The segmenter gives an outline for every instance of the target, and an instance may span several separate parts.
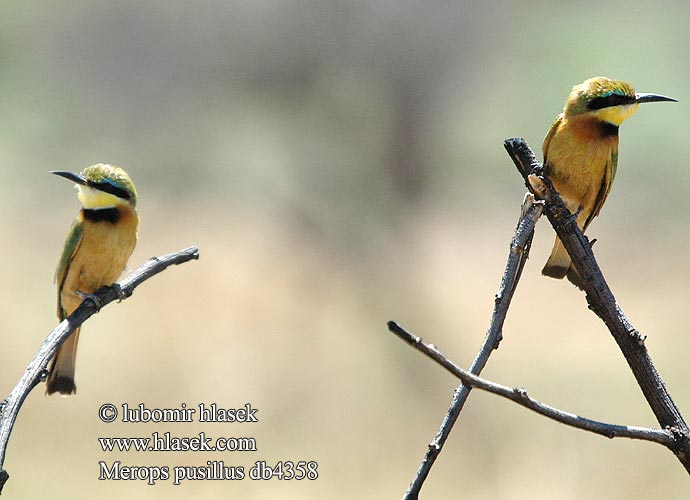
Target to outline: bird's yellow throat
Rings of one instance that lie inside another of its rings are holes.
[[[607,107],[597,110],[593,113],[596,117],[605,122],[618,126],[625,120],[631,116],[637,111],[639,104],[637,103]]]
[[[83,207],[88,210],[93,210],[111,208],[125,204],[125,201],[112,194],[86,186],[79,185],[75,185],[78,191],[78,197],[81,202]]]

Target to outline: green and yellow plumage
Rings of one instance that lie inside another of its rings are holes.
[[[549,177],[569,210],[577,216],[577,224],[584,231],[600,211],[609,193],[616,174],[618,155],[618,129],[621,123],[634,114],[641,102],[674,101],[674,99],[654,94],[637,94],[632,86],[624,82],[604,77],[595,77],[573,87],[562,112],[555,120],[545,138],[543,145],[544,165],[548,168]],[[581,286],[581,280],[571,263],[570,257],[557,237],[552,252],[541,273],[557,279],[566,276],[577,286]]]
[[[131,179],[121,168],[103,164],[98,164],[86,168],[81,174],[59,171],[54,173],[75,182],[82,208],[70,228],[56,272],[58,291],[58,318],[62,320],[71,314],[81,303],[83,294],[91,294],[103,286],[112,284],[120,275],[135,246],[137,237],[138,217],[135,210],[137,193]],[[78,328],[58,350],[52,361],[47,386],[47,394],[57,392],[65,395],[75,393],[74,372],[79,330]]]

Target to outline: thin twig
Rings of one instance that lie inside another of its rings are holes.
[[[546,191],[546,208],[545,212],[560,239],[567,250],[577,271],[583,282],[583,288],[586,293],[588,305],[604,322],[614,338],[634,375],[649,405],[662,428],[672,430],[677,439],[672,449],[685,468],[690,474],[690,431],[677,406],[673,400],[649,355],[644,343],[645,337],[633,327],[617,303],[596,261],[589,242],[577,225],[576,220],[568,211],[544,170],[534,159],[534,155],[525,141],[517,138],[504,141],[505,148],[531,190],[534,184],[530,179],[539,178],[538,184]]]
[[[41,345],[37,354],[32,360],[17,385],[6,399],[0,403],[0,493],[9,476],[3,467],[7,446],[12,429],[20,409],[26,397],[35,386],[45,379],[47,364],[60,346],[69,336],[73,331],[103,307],[115,300],[122,300],[132,295],[135,288],[143,282],[171,266],[199,258],[198,248],[191,247],[178,252],[151,258],[119,283],[101,288],[93,294],[98,298],[99,305],[90,298],[85,299],[77,309],[51,332]]]
[[[515,289],[529,252],[534,231],[534,227],[544,208],[543,204],[534,200],[533,196],[528,194],[524,200],[518,224],[511,242],[508,259],[498,292],[495,297],[495,302],[491,322],[485,339],[471,367],[471,372],[476,375],[480,374],[487,362],[493,350],[497,349],[502,338],[502,328]],[[461,384],[455,391],[448,411],[436,435],[430,444],[413,480],[409,486],[403,499],[414,500],[418,498],[420,490],[451,431],[471,391],[471,386]],[[392,332],[397,324],[393,322],[389,322],[388,327]]]
[[[530,397],[524,389],[510,387],[498,384],[476,376],[462,369],[445,356],[439,349],[432,345],[424,343],[422,339],[410,333],[403,328],[396,324],[392,324],[389,329],[404,341],[435,361],[461,380],[465,386],[475,387],[506,398],[539,414],[566,425],[610,438],[621,437],[649,441],[671,447],[675,446],[675,437],[671,431],[641,427],[611,424],[597,421],[566,412],[540,402]]]

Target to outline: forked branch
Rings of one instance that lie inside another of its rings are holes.
[[[568,252],[578,273],[582,277],[584,289],[589,307],[602,319],[617,343],[648,403],[662,428],[671,430],[677,438],[671,448],[688,472],[690,472],[690,431],[650,357],[644,342],[645,338],[631,324],[616,301],[596,261],[589,241],[579,228],[548,178],[548,172],[537,162],[533,153],[525,141],[519,138],[505,140],[504,146],[526,182],[527,187],[539,198],[545,199],[546,205],[545,213]]]
[[[622,436],[653,441],[663,445],[672,450],[686,469],[690,473],[690,431],[655,367],[644,344],[645,337],[633,328],[616,301],[602,274],[594,257],[589,240],[585,237],[550,181],[546,170],[523,139],[509,139],[503,143],[525,181],[527,188],[542,204],[536,204],[530,195],[525,200],[522,216],[511,245],[511,251],[501,287],[496,296],[496,302],[489,331],[469,373],[465,372],[416,337],[406,332],[394,322],[388,322],[389,330],[433,358],[462,380],[463,384],[456,390],[449,410],[435,438],[430,444],[423,460],[404,497],[405,500],[416,500],[423,484],[455,423],[472,387],[476,386],[511,399],[544,415],[574,426],[609,436]],[[662,430],[613,425],[581,418],[536,402],[518,390],[490,383],[477,377],[500,340],[503,322],[531,243],[534,226],[543,209],[566,249],[582,281],[588,305],[604,322],[620,348]],[[518,261],[514,248],[521,248]],[[514,244],[522,240],[522,246]]]

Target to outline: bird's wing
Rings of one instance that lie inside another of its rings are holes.
[[[611,155],[610,161],[606,166],[601,186],[596,198],[593,209],[584,225],[585,229],[589,224],[599,213],[610,191],[616,174],[618,153],[615,150]]]
[[[83,234],[83,224],[79,216],[73,222],[64,245],[63,251],[56,271],[55,278],[58,286],[57,301],[57,311],[58,317],[62,320],[65,316],[61,301],[61,291],[71,263],[74,256],[81,243]]]
[[[543,156],[543,161],[545,166],[548,164],[547,153],[551,141],[562,122],[564,118],[563,112],[556,117],[551,126],[543,142],[542,148]]]

